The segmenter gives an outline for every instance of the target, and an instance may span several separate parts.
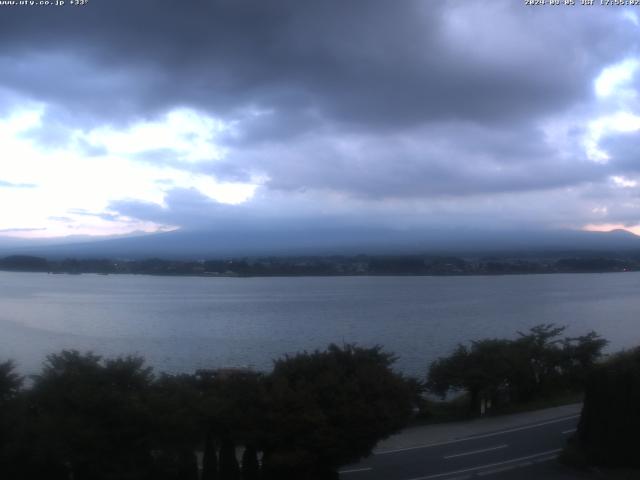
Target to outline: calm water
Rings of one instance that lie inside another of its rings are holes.
[[[611,341],[611,350],[640,344],[640,273],[471,277],[207,278],[112,275],[57,275],[0,272],[0,359],[14,358],[24,373],[36,371],[46,354],[69,347],[109,355],[138,353],[144,355],[153,366],[166,371],[189,371],[205,367],[248,366],[268,370],[274,357],[306,349],[325,348],[329,343],[356,342],[361,345],[381,344],[400,356],[396,367],[410,374],[423,375],[430,361],[448,352],[456,343],[493,336],[513,337],[516,332],[547,321],[567,325],[569,334],[582,334],[594,329]]]

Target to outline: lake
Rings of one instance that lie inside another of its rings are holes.
[[[365,347],[379,344],[398,355],[397,368],[409,374],[424,376],[431,360],[448,353],[457,343],[490,337],[514,337],[517,332],[545,322],[568,326],[567,334],[576,335],[595,330],[610,341],[609,351],[640,344],[640,273],[443,277],[308,277],[240,278],[168,277],[121,275],[58,275],[0,272],[0,359],[13,358],[23,373],[35,373],[46,355],[68,347],[105,355],[142,354],[156,369],[171,372],[191,372],[195,369],[238,366],[269,370],[273,359],[286,353],[324,348],[330,343],[354,342]]]

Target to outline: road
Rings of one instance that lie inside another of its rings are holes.
[[[523,470],[533,471],[548,468],[540,465],[553,461],[558,455],[568,438],[575,430],[579,417],[578,413],[574,413],[531,423],[440,442],[433,442],[405,447],[378,450],[370,457],[357,464],[342,468],[339,477],[343,480],[457,480],[495,476],[500,479],[515,478],[528,478]],[[555,474],[548,473],[539,478],[581,478],[561,473]]]

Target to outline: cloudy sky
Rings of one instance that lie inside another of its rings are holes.
[[[31,237],[120,234],[166,230],[232,228],[235,224],[288,225],[322,224],[395,228],[454,227],[492,229],[627,228],[640,234],[640,7],[524,6],[523,1],[347,0],[302,1],[298,0],[90,0],[86,6],[0,6],[0,235]]]

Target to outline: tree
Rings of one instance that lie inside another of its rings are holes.
[[[49,271],[49,264],[47,260],[43,258],[25,255],[15,255],[0,259],[0,269],[4,270],[19,271]]]
[[[637,439],[640,431],[640,400],[640,347],[632,350],[618,354],[603,364],[595,367],[588,377],[584,403],[576,437],[577,445],[584,453],[589,462],[598,465],[617,467],[640,467],[640,444]]]
[[[198,381],[195,375],[185,374],[170,375],[162,373],[151,386],[150,407],[153,419],[152,428],[153,433],[154,467],[161,479],[183,480],[183,476],[192,476],[197,464],[193,453],[205,439],[206,430],[201,412],[202,393],[198,387]],[[216,478],[211,472],[217,467],[211,463],[211,457],[207,457],[206,461],[207,467],[208,480]],[[212,447],[205,443],[205,450]]]
[[[470,348],[459,344],[451,355],[437,359],[430,366],[427,378],[427,390],[444,398],[451,392],[462,391],[468,393],[470,410],[477,413],[483,401],[487,400],[494,404],[513,402],[524,403],[541,396],[555,394],[572,389],[580,390],[589,371],[601,355],[606,342],[593,331],[581,337],[559,339],[566,327],[558,327],[552,324],[542,324],[532,328],[526,333],[519,332],[519,337],[514,340],[488,339],[472,342]]]
[[[593,331],[587,334],[582,336],[571,338],[567,338],[563,340],[562,349],[563,355],[562,366],[566,379],[572,386],[577,387],[584,388],[588,374],[594,367],[599,358],[602,356],[602,352],[608,342]]]
[[[18,416],[21,414],[20,407],[16,400],[21,392],[23,382],[23,378],[15,372],[15,364],[11,361],[0,362],[0,472],[4,472],[5,475],[12,469],[10,464],[14,464],[14,460],[16,456],[16,444],[19,434],[19,421]]]
[[[220,451],[220,476],[221,480],[239,480],[240,474],[240,468],[236,457],[235,444],[229,437],[222,440]]]
[[[563,353],[560,347],[562,340],[558,337],[566,330],[564,326],[559,327],[553,324],[541,324],[533,327],[526,333],[518,332],[519,338],[513,341],[513,354],[511,359],[513,368],[513,374],[511,379],[513,399],[519,402],[525,402],[530,401],[542,394],[558,389],[562,384],[562,373],[561,366],[563,359]]]
[[[257,451],[256,447],[252,445],[248,445],[245,449],[243,453],[242,460],[242,467],[241,471],[243,480],[258,480],[260,475],[260,468],[257,456]]]
[[[274,369],[268,380],[269,396],[269,426],[267,437],[263,443],[263,467],[268,478],[286,479],[291,478],[337,478],[336,469],[341,465],[356,461],[369,454],[378,441],[404,427],[412,412],[412,390],[403,377],[391,370],[395,358],[391,354],[383,352],[381,347],[361,348],[351,345],[340,347],[332,345],[325,351],[286,356],[275,362]]]
[[[152,373],[140,357],[128,357],[102,362],[101,357],[89,353],[83,354],[76,351],[64,351],[59,354],[48,356],[41,374],[35,378],[30,398],[37,441],[33,446],[36,456],[50,459],[60,467],[64,466],[76,480],[109,478],[127,475],[141,475],[150,466],[151,418],[148,408],[148,396]]]
[[[219,468],[219,479],[224,480],[233,480],[239,477],[239,466],[235,455],[236,445],[245,446],[247,450],[254,451],[261,442],[266,430],[265,421],[266,398],[265,379],[263,374],[249,370],[237,369],[222,369],[220,370],[200,370],[196,372],[197,387],[201,393],[200,413],[203,425],[206,429],[207,445],[204,459],[207,466],[207,474],[213,478],[214,462]],[[219,446],[219,459],[215,459],[216,453],[215,443]]]
[[[214,440],[213,435],[210,431],[206,433],[203,455],[203,465],[202,480],[219,480],[218,469],[218,461],[215,443]]]
[[[15,365],[13,361],[10,360],[0,363],[0,407],[4,406],[7,402],[15,397],[21,389],[24,380],[20,375],[15,372]]]
[[[427,387],[431,392],[444,398],[449,392],[461,390],[466,391],[469,396],[469,407],[471,412],[479,412],[481,403],[488,401],[497,403],[507,394],[511,372],[510,356],[512,352],[510,342],[505,340],[488,339],[480,341],[472,342],[470,349],[460,344],[449,357],[440,358],[431,364],[428,375]]]

